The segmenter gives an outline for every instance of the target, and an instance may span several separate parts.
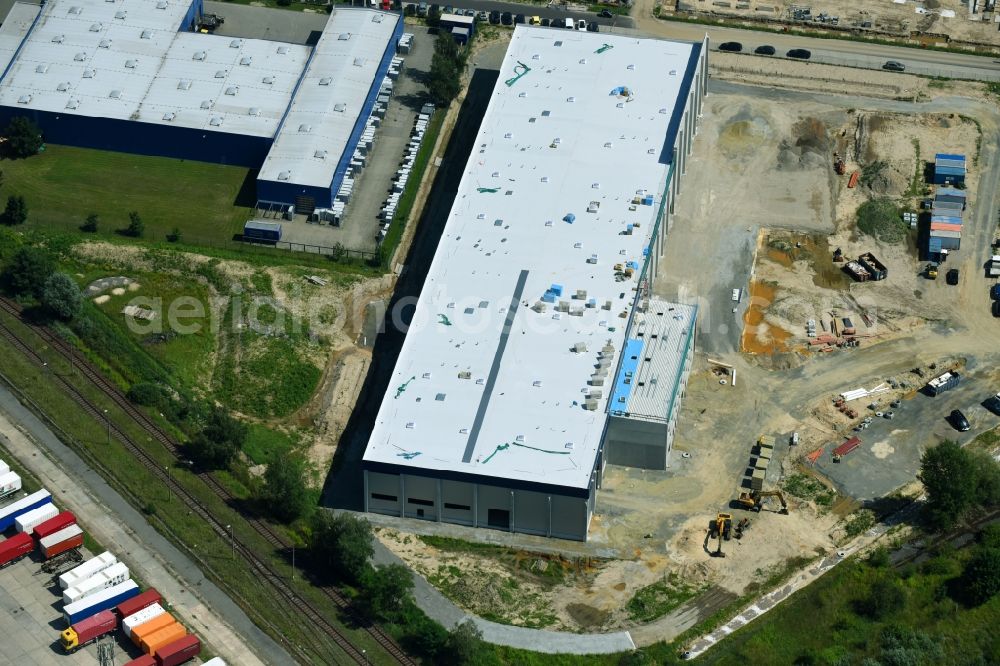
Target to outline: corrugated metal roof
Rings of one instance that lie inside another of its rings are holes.
[[[964,166],[946,166],[938,163],[935,167],[935,174],[957,176],[965,176],[966,171]]]
[[[698,50],[693,44],[518,25],[514,32],[445,226],[365,451],[364,462],[480,475],[586,489],[608,417],[605,412],[626,341],[626,327],[669,168],[659,157],[676,107],[687,102],[685,75]]]

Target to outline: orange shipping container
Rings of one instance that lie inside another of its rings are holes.
[[[936,222],[931,224],[931,230],[957,231],[960,232],[962,231],[962,225],[957,224],[944,223]]]
[[[141,647],[140,642],[143,638],[163,628],[177,622],[169,613],[164,613],[146,622],[133,628],[131,636],[133,642],[137,647]]]
[[[148,654],[154,654],[157,650],[186,636],[187,632],[184,626],[177,622],[148,635],[142,639],[140,647]]]

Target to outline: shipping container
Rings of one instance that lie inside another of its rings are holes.
[[[162,647],[155,651],[155,656],[158,666],[178,666],[194,658],[199,654],[201,647],[199,639],[194,635],[187,635]]]
[[[138,595],[139,589],[134,581],[129,580],[119,585],[101,591],[76,603],[65,606],[63,615],[68,627],[85,618],[104,610],[109,610],[128,599]]]
[[[59,576],[59,584],[62,589],[66,589],[74,585],[78,582],[86,579],[116,563],[117,559],[115,555],[106,551],[100,555],[93,557],[71,570]]]
[[[139,647],[146,653],[154,655],[157,650],[187,635],[186,628],[177,621],[143,637],[140,641]]]
[[[0,475],[6,474],[10,472],[10,470],[9,466],[6,462],[1,459],[0,460]]]
[[[941,375],[929,381],[926,387],[927,393],[932,396],[936,396],[951,389],[956,387],[960,382],[961,377],[959,373],[955,372],[946,372]]]
[[[159,630],[176,622],[172,615],[165,613],[158,615],[144,623],[132,626],[129,636],[133,643],[139,648],[141,639]]]
[[[202,666],[227,666],[227,663],[220,657],[215,657],[203,663]]]
[[[61,636],[64,649],[69,652],[115,630],[117,625],[117,617],[111,610],[105,610],[81,621],[73,625],[62,632]]]
[[[42,554],[45,559],[49,559],[63,553],[83,545],[83,531],[79,526],[74,524],[39,540],[40,549]]]
[[[10,538],[0,542],[0,566],[4,566],[13,562],[28,554],[34,549],[35,543],[31,536],[25,533],[19,533]]]
[[[243,240],[276,242],[281,240],[282,232],[282,225],[279,223],[260,221],[249,221],[244,225]]]
[[[152,656],[145,654],[133,660],[126,663],[125,666],[157,666],[156,661]]]
[[[0,532],[4,532],[13,525],[17,517],[25,513],[41,506],[51,501],[51,494],[46,490],[42,489],[7,505],[0,509]]]
[[[116,612],[120,618],[125,618],[130,616],[145,608],[161,602],[162,598],[155,588],[150,588],[137,596],[116,607]]]
[[[44,538],[76,523],[76,519],[73,513],[68,511],[64,511],[36,526],[33,531],[34,536],[38,539]]]
[[[126,636],[131,639],[133,629],[142,625],[166,613],[165,609],[157,602],[130,615],[123,617],[121,625],[122,629]]]
[[[21,478],[18,474],[5,469],[0,474],[0,499],[11,496],[17,492],[22,488],[22,483]]]
[[[15,528],[17,532],[27,532],[29,535],[33,533],[33,528],[58,514],[58,509],[50,502],[23,514],[15,519]]]
[[[99,591],[122,583],[130,578],[129,568],[123,563],[119,562],[87,579],[78,583],[64,591],[63,596],[64,604],[71,604]]]

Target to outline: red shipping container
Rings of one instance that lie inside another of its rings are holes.
[[[29,534],[21,532],[10,538],[0,542],[0,566],[5,565],[31,552],[34,548],[34,541]]]
[[[152,656],[148,655],[143,655],[135,659],[126,663],[125,666],[157,666],[157,662]]]
[[[857,437],[853,437],[848,440],[833,450],[833,455],[838,456],[843,456],[849,453],[858,447],[863,442]]]
[[[200,651],[200,642],[196,635],[190,634],[159,649],[155,653],[157,666],[177,666],[197,656]]]
[[[116,629],[118,620],[112,611],[106,610],[98,613],[75,624],[62,632],[63,647],[69,652]]]
[[[162,601],[162,597],[155,588],[151,588],[146,591],[120,604],[116,609],[119,618],[124,619],[152,605]]]
[[[42,553],[46,560],[72,549],[83,545],[83,532],[76,524],[63,529],[68,533],[63,536],[61,531],[42,540],[40,544]],[[54,539],[59,539],[53,543],[47,543]]]
[[[34,536],[39,539],[43,538],[69,526],[76,523],[76,519],[73,513],[68,511],[64,511],[52,518],[37,525],[34,529]]]

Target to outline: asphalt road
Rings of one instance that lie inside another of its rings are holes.
[[[523,14],[527,19],[532,16],[537,16],[541,18],[558,19],[570,18],[596,22],[601,26],[601,30],[613,26],[628,28],[634,28],[634,21],[629,17],[602,18],[591,12],[572,12],[558,6],[544,6],[513,2],[495,2],[488,0],[458,0],[457,4],[451,5],[455,8],[468,9],[479,11],[492,11],[509,12],[513,15]],[[442,10],[447,4],[441,3]]]

